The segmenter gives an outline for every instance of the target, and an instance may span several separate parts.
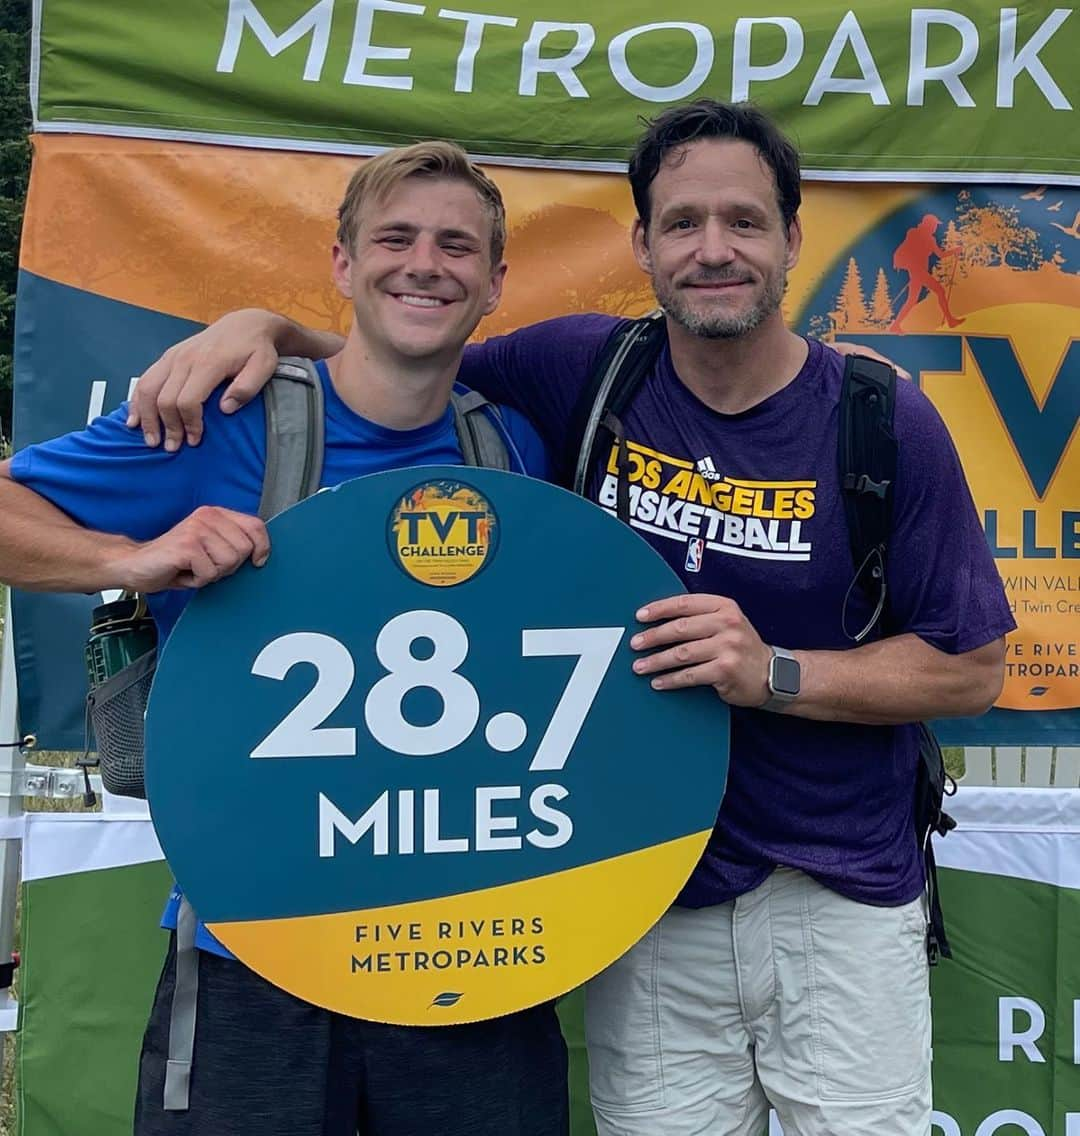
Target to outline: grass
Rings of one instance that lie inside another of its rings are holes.
[[[963,774],[965,766],[962,747],[943,747],[943,752],[946,771],[955,779],[959,779]]]

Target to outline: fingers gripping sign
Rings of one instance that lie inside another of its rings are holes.
[[[679,689],[692,686],[712,685],[723,700],[733,705],[759,707],[769,698],[768,673],[772,653],[736,603],[727,597],[699,593],[675,596],[648,604],[637,612],[638,621],[655,625],[631,638],[631,648],[654,653],[637,658],[632,667],[637,674],[653,675],[651,686],[658,690]]]
[[[232,574],[249,558],[257,568],[265,564],[269,554],[269,542],[264,524],[259,518],[219,507],[203,506],[160,537],[135,547],[126,555],[121,577],[125,586],[143,592],[153,592],[171,588],[200,588]]]

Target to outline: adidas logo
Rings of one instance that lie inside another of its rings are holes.
[[[719,481],[723,479],[717,471],[711,457],[706,456],[696,462],[696,470],[705,480],[712,481]]]

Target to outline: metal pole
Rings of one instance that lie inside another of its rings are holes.
[[[10,962],[14,948],[16,913],[20,875],[21,846],[17,839],[2,839],[0,843],[0,966]],[[2,651],[0,651],[0,742],[14,742],[19,738],[14,645],[14,639],[11,616],[10,592],[5,588],[0,607],[5,615]],[[25,756],[18,746],[8,745],[0,748],[0,773],[6,774],[9,785],[18,783],[25,768]],[[9,986],[0,990],[0,1030],[14,1029],[18,1005]],[[0,796],[0,818],[19,817],[25,812],[22,794],[14,791],[8,796]],[[3,1058],[0,1049],[0,1072]]]

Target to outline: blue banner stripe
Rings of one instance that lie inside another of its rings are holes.
[[[130,382],[169,345],[199,330],[202,324],[109,299],[21,270],[18,281],[15,340],[14,440],[17,449],[84,427],[98,381],[107,385],[96,393],[106,413],[125,400]],[[82,655],[91,609],[101,598],[14,593],[13,602],[21,729],[36,734],[41,749],[82,750],[84,743],[83,705],[87,686]]]

